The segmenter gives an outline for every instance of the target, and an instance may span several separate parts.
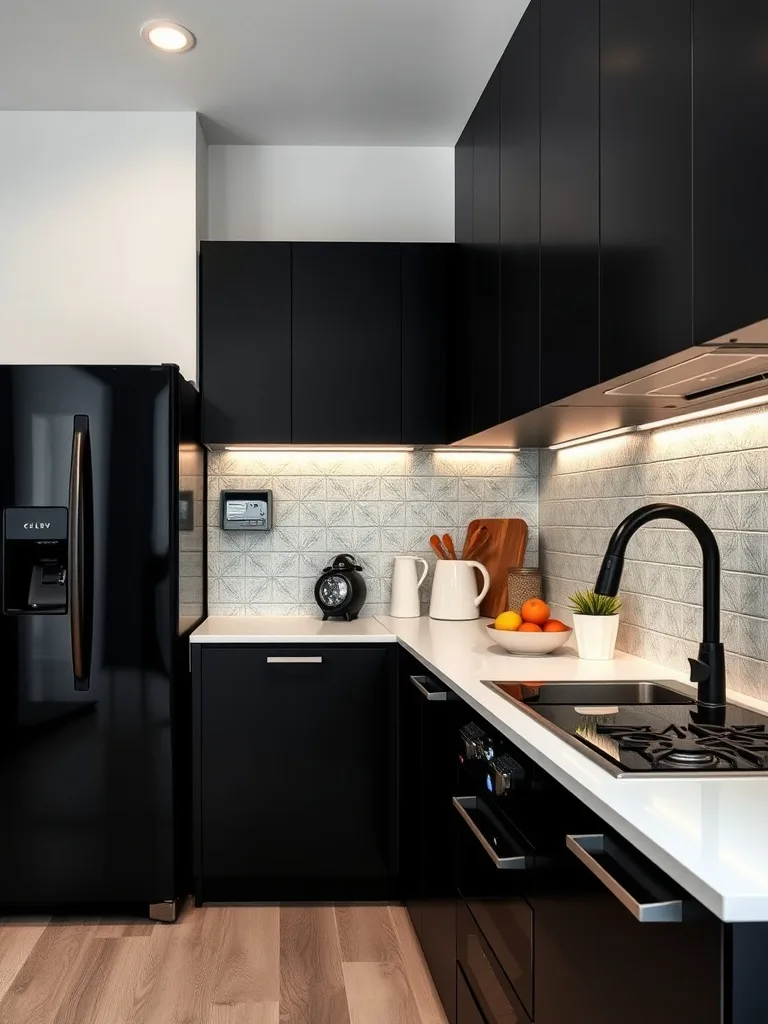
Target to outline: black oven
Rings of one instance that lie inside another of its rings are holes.
[[[535,895],[539,881],[562,845],[567,825],[587,828],[593,823],[591,814],[522,752],[484,722],[468,722],[458,731],[458,791],[453,801],[457,839],[457,884],[461,899],[457,916],[458,1006],[457,1024],[486,1020],[487,1024],[525,1024],[534,1018]]]

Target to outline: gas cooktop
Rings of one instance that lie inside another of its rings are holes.
[[[619,778],[647,775],[680,776],[768,775],[768,718],[732,705],[715,709],[695,704],[665,705],[597,706],[530,704],[516,696],[520,688],[512,687],[506,692],[504,683],[488,683],[491,688],[503,693],[518,707]]]

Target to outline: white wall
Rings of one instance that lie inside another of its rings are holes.
[[[452,147],[210,146],[209,151],[209,238],[221,240],[402,241],[451,242],[454,238],[454,160]]]
[[[187,377],[196,377],[197,118],[194,113],[77,112],[0,112],[0,362],[69,363],[178,363]]]

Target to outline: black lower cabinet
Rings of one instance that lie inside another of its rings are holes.
[[[395,646],[348,645],[204,647],[194,667],[196,731],[196,902],[377,901],[397,898],[396,653]]]
[[[480,719],[466,721],[459,736],[461,795],[454,800],[457,817],[457,887],[462,898],[457,912],[458,1024],[479,1019],[489,1024],[680,1024],[757,1024],[768,1019],[768,987],[762,982],[768,938],[768,924],[724,924],[511,743]]]
[[[489,1024],[528,1024],[530,1019],[523,1008],[513,986],[472,914],[464,903],[458,906],[457,949],[458,977],[464,976],[482,1013],[475,1018],[470,1013],[466,1020],[484,1020]],[[458,1024],[465,1024],[464,1017],[458,1016]],[[563,1016],[561,1023],[569,1019]]]
[[[620,1020],[622,1024],[673,1024],[680,1021],[694,1021],[698,1024],[721,1024],[721,923],[660,875],[657,869],[638,853],[611,837],[591,835],[568,841],[561,856],[538,874],[538,891],[533,900],[536,928],[536,1024],[613,1024]],[[654,916],[664,913],[664,903],[673,921],[653,921]],[[588,868],[572,850],[577,849],[587,860]]]
[[[484,1020],[461,969],[457,966],[457,976],[456,980],[457,996],[456,1000],[457,1010],[456,1020],[457,1024],[485,1024]]]
[[[400,688],[401,876],[404,900],[449,1021],[455,1022],[456,890],[452,798],[456,773],[455,740],[464,705],[454,694],[426,672],[422,666],[404,652],[400,653]]]

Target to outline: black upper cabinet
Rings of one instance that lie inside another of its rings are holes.
[[[540,227],[540,3],[534,0],[524,14],[500,62],[501,92],[501,120],[500,135],[501,157],[500,262],[500,357],[498,362],[500,386],[500,421],[507,421],[540,405],[540,279],[539,275]]]
[[[766,113],[768,106],[768,6],[764,0],[695,0],[693,88],[694,208],[694,343],[703,343],[768,317],[768,251],[764,229],[768,222],[767,155],[765,137]]]
[[[402,249],[402,442],[408,444],[430,444],[441,445],[447,442],[446,418],[447,352],[451,347],[451,336],[454,326],[451,314],[453,246],[446,244],[403,244]]]
[[[471,352],[472,432],[476,433],[499,423],[499,388],[498,365],[499,341],[499,125],[500,75],[497,67],[481,97],[473,115],[473,283],[472,322],[470,336]]]
[[[210,443],[241,442],[279,443],[291,441],[291,245],[286,243],[230,242],[205,242],[201,243],[200,272],[200,373],[203,441]]]
[[[474,238],[474,114],[465,127],[455,147],[455,226],[454,231],[456,243],[460,245],[472,245]]]
[[[447,423],[449,441],[457,440],[472,434],[472,409],[471,360],[467,358],[472,336],[474,205],[474,116],[467,123],[455,147],[455,235],[454,274],[454,328],[451,339],[449,366]]]
[[[546,405],[599,383],[599,0],[541,0],[541,404]]]
[[[401,258],[398,244],[299,243],[293,245],[293,379],[292,442],[297,443],[342,443],[371,444],[399,442],[401,435]]]
[[[204,400],[204,440],[209,443],[400,444],[446,444],[446,366],[454,329],[453,246],[449,244],[204,242],[201,257],[201,388]]]
[[[691,0],[601,0],[600,23],[601,69],[601,329],[600,372],[604,381],[680,351],[692,343],[691,267]],[[720,73],[727,77],[731,70],[721,62]]]

